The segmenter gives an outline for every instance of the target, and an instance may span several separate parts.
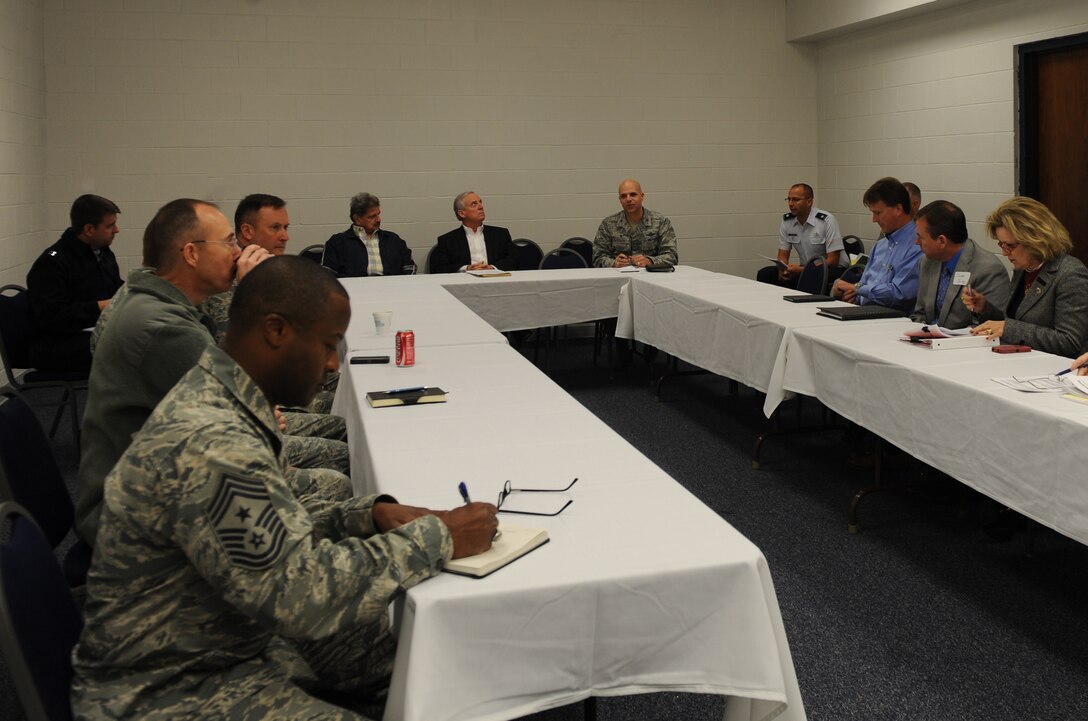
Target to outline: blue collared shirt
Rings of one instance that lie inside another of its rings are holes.
[[[871,303],[902,310],[910,314],[915,305],[919,281],[919,265],[922,252],[916,241],[915,224],[913,220],[902,227],[881,239],[875,247],[858,285],[857,292],[859,304]]]

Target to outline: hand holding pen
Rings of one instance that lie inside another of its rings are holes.
[[[492,504],[476,502],[471,502],[466,484],[462,482],[458,486],[458,490],[465,504],[440,515],[449,530],[454,544],[453,558],[460,558],[479,554],[489,549],[493,541],[498,535],[498,509]]]
[[[1088,375],[1088,353],[1084,353],[1075,360],[1071,365],[1070,369],[1063,371],[1063,374],[1068,372],[1075,371],[1078,376]]]
[[[981,313],[986,308],[986,300],[983,294],[972,288],[970,284],[966,284],[964,288],[961,299],[964,304],[972,313],[977,314]]]

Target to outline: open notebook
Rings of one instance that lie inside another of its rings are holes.
[[[526,527],[502,523],[499,528],[501,534],[493,543],[489,550],[480,554],[447,562],[443,570],[452,573],[480,578],[488,575],[514,561],[549,541],[546,529]]]

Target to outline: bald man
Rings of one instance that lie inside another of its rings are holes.
[[[593,262],[594,267],[623,267],[672,266],[677,263],[676,236],[670,220],[662,214],[643,207],[644,193],[639,182],[633,179],[626,179],[620,183],[618,195],[622,211],[602,220],[594,239]]]

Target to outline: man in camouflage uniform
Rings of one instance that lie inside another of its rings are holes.
[[[671,266],[677,263],[677,239],[670,220],[662,214],[643,207],[644,194],[638,181],[628,178],[619,185],[619,195],[622,211],[603,220],[598,228],[593,245],[593,266],[598,267],[625,267],[629,266],[646,267],[650,265]]]
[[[272,403],[306,404],[329,370],[337,367],[337,347],[351,316],[346,293],[335,278],[308,260],[285,256],[261,264],[240,283],[231,312],[231,328],[222,349],[211,346],[157,408],[107,480],[99,541],[87,583],[86,625],[73,654],[74,676],[71,699],[76,720],[123,719],[358,719],[379,717],[387,688],[396,644],[389,632],[387,606],[395,596],[435,574],[448,559],[486,551],[497,528],[497,508],[478,502],[441,513],[400,505],[390,496],[371,496],[304,508],[287,485]],[[286,302],[281,291],[285,282],[298,289]]]
[[[290,223],[285,201],[277,196],[266,194],[250,194],[239,202],[234,215],[235,232],[240,246],[244,249],[250,245],[260,246],[274,256],[284,255],[289,239],[288,230]],[[334,416],[327,418],[323,416],[330,412],[339,377],[339,373],[332,373],[307,409],[294,409],[284,414],[285,432],[293,435],[343,439],[344,421]],[[221,342],[229,327],[229,310],[237,280],[227,292],[209,296],[200,308],[215,321],[217,328],[216,341]]]
[[[105,478],[130,443],[132,437],[165,394],[195,364],[203,350],[214,342],[214,323],[196,307],[210,293],[229,287],[235,274],[244,275],[269,254],[257,245],[240,252],[229,224],[215,206],[187,198],[166,204],[156,215],[144,233],[144,263],[150,267],[134,271],[99,320],[83,428],[83,449],[77,483],[76,534],[94,546]],[[291,474],[299,493],[326,493],[338,499],[350,495],[350,482],[335,470],[324,470],[325,461],[334,469],[347,469],[347,445],[342,441],[321,439],[300,441],[292,437],[288,442],[288,458],[293,465],[313,468]]]

